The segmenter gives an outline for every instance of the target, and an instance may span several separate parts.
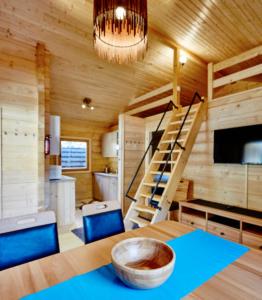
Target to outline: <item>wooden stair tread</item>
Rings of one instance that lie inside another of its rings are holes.
[[[177,117],[185,116],[187,112],[185,110],[184,112],[178,113],[174,116]],[[197,110],[197,108],[192,108],[189,113],[190,114],[192,114],[196,112]]]
[[[163,172],[159,171],[150,171],[150,174],[157,175],[159,175]],[[170,176],[171,174],[171,172],[165,172],[164,171],[163,176]]]
[[[136,224],[140,226],[140,227],[144,227],[150,224],[150,221],[147,220],[140,217],[131,217],[130,220],[131,221]]]
[[[170,144],[175,142],[175,140],[164,140],[159,143],[164,144],[168,144],[166,143]],[[180,139],[176,141],[179,143],[183,143],[184,141],[184,139]]]
[[[165,161],[155,160],[153,161],[152,162],[152,163],[157,164],[165,164],[166,162],[166,159]],[[170,164],[176,164],[176,161],[169,161],[166,163]]]
[[[169,135],[174,134],[178,134],[179,132],[179,130],[174,130],[176,131],[170,131],[166,133]],[[189,128],[185,128],[181,130],[181,134],[183,132],[188,132],[189,130]]]
[[[156,211],[156,209],[152,207],[144,205],[136,205],[135,208],[135,210],[142,212],[151,213],[149,214],[154,214]]]
[[[170,122],[170,125],[177,125],[182,124],[183,120],[177,120],[179,121],[174,121]],[[186,120],[184,124],[188,124],[192,123],[193,119],[189,119],[191,120]]]
[[[157,182],[147,183],[149,182],[144,182],[143,185],[154,187],[156,186]],[[158,187],[165,188],[167,184],[163,183],[159,183],[158,186]]]
[[[140,196],[147,198],[151,198],[152,194],[148,193],[141,193]],[[159,201],[157,202],[161,201],[161,196],[159,195],[154,195],[153,200],[155,201]]]
[[[172,150],[160,150],[159,153],[165,154],[169,154],[171,151]],[[179,153],[182,151],[180,150],[176,150],[178,149],[174,150],[171,152],[175,154],[175,153]]]

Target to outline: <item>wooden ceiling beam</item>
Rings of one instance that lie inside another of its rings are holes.
[[[171,90],[173,86],[172,83],[169,83],[165,85],[151,91],[130,101],[128,105],[129,106],[133,105],[148,99],[165,92]]]
[[[182,103],[180,103],[181,85],[181,77],[180,75],[181,71],[180,56],[180,52],[178,48],[176,48],[174,49],[173,62],[173,100],[176,106],[178,106]]]
[[[209,63],[187,49],[180,45],[176,42],[172,40],[168,37],[164,35],[155,29],[151,27],[149,27],[151,32],[156,35],[159,40],[163,43],[169,47],[174,49],[177,48],[180,50],[183,50],[187,54],[189,59],[193,61],[202,66],[204,65],[205,66]]]
[[[262,55],[262,45],[257,47],[256,47],[249,50],[241,54],[228,59],[218,63],[214,65],[214,72],[218,72],[219,71],[230,67],[245,61],[252,59],[261,55]]]
[[[127,115],[134,115],[151,109],[156,108],[162,105],[169,103],[172,98],[173,97],[169,96],[164,98],[153,102],[142,106],[131,110],[126,112]]]

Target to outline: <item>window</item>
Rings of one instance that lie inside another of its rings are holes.
[[[61,160],[62,170],[67,171],[90,171],[90,141],[88,140],[79,140],[67,139],[65,138],[61,140]]]

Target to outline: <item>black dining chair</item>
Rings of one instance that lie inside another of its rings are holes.
[[[7,218],[0,220],[0,271],[8,268],[41,258],[57,253],[59,253],[59,247],[57,227],[55,215],[53,211],[46,211],[39,213],[16,217]]]
[[[121,209],[118,201],[108,201],[106,202],[96,203],[84,205],[82,209],[83,215],[83,221],[85,241],[86,244],[114,235],[121,233],[125,231]]]

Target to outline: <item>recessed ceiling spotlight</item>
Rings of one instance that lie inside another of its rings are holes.
[[[91,105],[92,100],[91,99],[86,97],[87,98],[84,98],[82,102],[81,107],[84,109],[88,108],[90,110],[94,110],[95,108],[95,107]]]

